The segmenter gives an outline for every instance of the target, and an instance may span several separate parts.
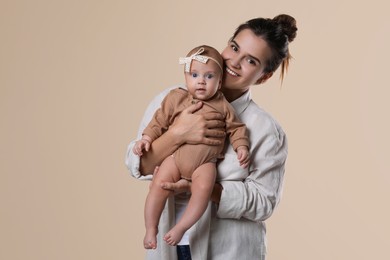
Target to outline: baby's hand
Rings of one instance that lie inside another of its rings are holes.
[[[144,149],[147,153],[148,152],[150,148],[151,140],[149,137],[143,136],[143,138],[142,139],[137,141],[133,148],[133,153],[139,156],[141,156],[143,155],[143,151]]]
[[[245,146],[239,146],[237,149],[237,159],[239,160],[240,166],[244,167],[242,168],[247,168],[249,164],[249,157],[250,159],[248,148]]]

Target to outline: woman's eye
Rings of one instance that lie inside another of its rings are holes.
[[[238,50],[238,49],[235,45],[231,45],[232,50],[235,52],[239,51]]]
[[[247,59],[247,62],[252,65],[256,65],[256,64],[255,60],[251,59]]]

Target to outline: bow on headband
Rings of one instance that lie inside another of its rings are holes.
[[[209,56],[199,55],[204,52],[204,48],[202,47],[195,53],[188,57],[184,57],[179,58],[179,64],[185,64],[185,72],[189,72],[192,60],[196,60],[202,63],[206,64],[209,59],[215,61],[220,68],[222,70],[223,70],[222,67],[217,60]]]

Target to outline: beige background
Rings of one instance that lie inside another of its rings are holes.
[[[153,96],[166,87],[182,81],[182,67],[177,64],[178,57],[184,55],[194,46],[205,43],[222,50],[237,25],[253,17],[272,17],[280,13],[289,13],[297,19],[299,28],[297,40],[290,46],[294,59],[282,88],[276,75],[265,85],[253,88],[253,97],[263,107],[274,115],[288,134],[290,147],[283,199],[277,211],[268,221],[269,259],[315,260],[330,259],[390,259],[389,163],[389,72],[390,20],[385,0],[357,1],[350,0],[244,1],[114,1],[74,0],[60,1],[38,0],[34,1],[0,0],[0,259],[12,260],[125,259],[143,259],[143,205],[148,185],[130,177],[124,165],[124,159],[127,143],[134,138],[144,109]]]

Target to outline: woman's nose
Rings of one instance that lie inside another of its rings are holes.
[[[230,61],[230,65],[235,68],[240,68],[240,61],[241,61],[240,57],[236,56],[235,56],[231,58]]]

